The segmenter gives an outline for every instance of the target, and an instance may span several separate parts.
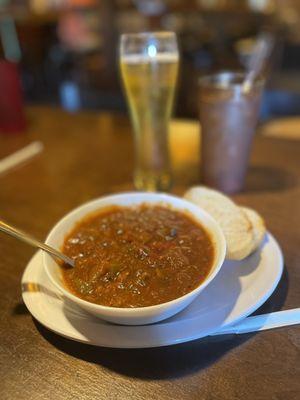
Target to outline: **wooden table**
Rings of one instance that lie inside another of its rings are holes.
[[[0,240],[1,261],[0,272],[0,400],[45,399],[199,399],[216,400],[249,399],[295,400],[300,398],[300,326],[245,335],[216,337],[164,348],[140,350],[125,350],[98,348],[73,342],[58,336],[44,328],[30,316],[22,302],[20,282],[23,271],[34,250],[2,234]],[[29,129],[25,135],[0,137],[0,158],[36,139],[43,140],[45,151],[29,163],[1,177],[0,196],[1,217],[43,238],[54,223],[69,210],[87,200],[109,193],[131,188],[131,174],[133,166],[133,153],[129,124],[125,117],[106,114],[84,113],[73,115],[54,109],[40,107],[28,109]],[[268,227],[281,244],[285,258],[285,272],[277,290],[258,312],[267,312],[300,306],[300,209],[300,142],[256,137],[246,191],[235,198],[242,204],[254,207],[265,217]],[[189,129],[188,123],[182,135],[177,131],[172,137],[172,148],[179,151],[174,159],[177,185],[174,193],[181,194],[185,187],[198,181],[197,134]]]

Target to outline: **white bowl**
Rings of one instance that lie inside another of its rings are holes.
[[[132,325],[139,325],[157,322],[167,318],[179,312],[191,303],[206,286],[212,281],[219,271],[224,261],[226,250],[226,243],[222,232],[215,220],[203,210],[191,203],[178,197],[164,194],[135,192],[137,193],[127,193],[103,197],[82,205],[68,214],[57,223],[51,231],[46,239],[46,243],[58,249],[61,249],[66,236],[72,229],[76,223],[92,212],[110,205],[129,206],[138,205],[142,203],[166,205],[170,206],[176,210],[185,210],[192,214],[195,219],[208,231],[213,242],[215,251],[214,259],[212,267],[208,276],[197,288],[183,296],[171,301],[157,305],[137,308],[119,308],[99,305],[81,299],[70,292],[64,284],[60,267],[47,253],[43,253],[43,262],[47,273],[52,282],[63,294],[68,299],[83,309],[92,314],[105,320],[119,324]]]

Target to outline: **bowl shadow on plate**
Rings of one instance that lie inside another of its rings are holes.
[[[246,183],[244,191],[245,193],[256,192],[261,192],[270,191],[274,192],[289,189],[295,187],[298,183],[297,177],[289,171],[279,168],[261,165],[251,166],[250,167],[247,174]]]
[[[289,278],[288,271],[286,265],[284,265],[284,267],[281,279],[277,287],[273,293],[265,303],[260,307],[252,314],[250,315],[257,315],[269,313],[281,310],[285,302],[285,300],[287,296],[289,284]]]
[[[61,337],[45,328],[35,321],[38,330],[47,341],[60,350],[74,357],[100,366],[125,376],[133,377],[144,380],[154,380],[174,379],[194,373],[206,368],[213,364],[227,353],[253,338],[257,333],[238,335],[227,335],[209,336],[205,338],[195,340],[186,343],[163,347],[143,349],[117,349],[98,347],[86,344],[76,342]],[[288,276],[286,268],[277,289],[269,299],[256,313],[263,313],[281,309],[286,297],[288,288]],[[241,270],[241,274],[249,274],[257,265],[259,258],[259,253],[250,264],[248,268]],[[236,289],[236,295],[239,294],[240,286],[237,278]],[[77,319],[70,317],[70,322],[75,325]],[[210,286],[206,289],[209,290]]]

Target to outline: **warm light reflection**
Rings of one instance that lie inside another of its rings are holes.
[[[22,285],[22,292],[40,292],[41,290],[40,285],[36,283],[32,282],[27,282],[23,284]]]
[[[170,148],[172,165],[174,176],[174,180],[178,188],[181,185],[191,185],[199,182],[200,176],[200,165],[199,161],[200,157],[200,125],[198,121],[184,120],[173,120],[170,125]]]
[[[170,143],[171,155],[173,164],[177,167],[183,164],[188,163],[188,164],[195,163],[199,162],[200,146],[200,126],[197,121],[183,120],[173,120],[170,125]]]

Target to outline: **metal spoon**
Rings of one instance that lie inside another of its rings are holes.
[[[72,267],[75,267],[75,261],[69,257],[57,250],[39,241],[30,235],[0,220],[0,231],[12,236],[34,247],[39,248],[45,251],[54,258],[58,258]]]

